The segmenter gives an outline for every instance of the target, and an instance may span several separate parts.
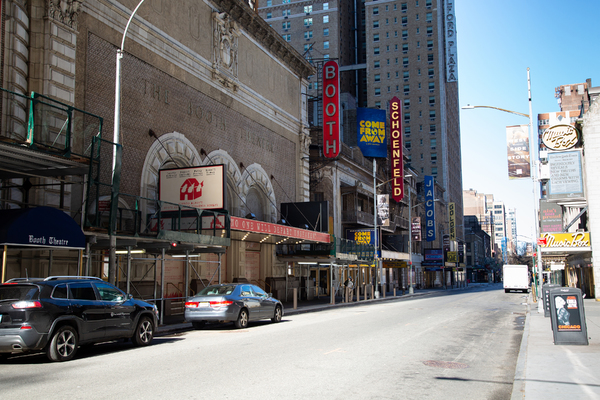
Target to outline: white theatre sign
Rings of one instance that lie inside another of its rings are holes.
[[[161,211],[175,211],[179,209],[175,204],[187,207],[202,209],[221,209],[225,208],[225,165],[212,165],[210,166],[194,167],[160,170],[159,181],[159,200],[173,204],[162,204]]]

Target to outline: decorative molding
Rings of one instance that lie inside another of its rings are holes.
[[[213,64],[213,77],[221,82],[226,87],[235,91],[238,87],[238,39],[240,35],[240,31],[237,23],[226,13],[213,12]]]
[[[75,30],[78,28],[78,18],[81,8],[82,0],[47,0],[47,14],[49,18],[61,23]]]
[[[246,32],[271,51],[283,62],[302,78],[306,79],[310,76],[316,74],[316,69],[294,48],[278,33],[243,1],[235,0],[212,0],[220,9],[230,15]]]

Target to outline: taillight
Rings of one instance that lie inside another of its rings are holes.
[[[30,330],[33,328],[29,325],[23,325],[19,328],[22,330]]]
[[[197,308],[199,307],[199,303],[197,302],[186,302],[185,304],[185,308]]]
[[[213,301],[209,302],[210,307],[215,307],[213,308],[219,307],[232,305],[231,304],[234,302],[230,301]]]
[[[42,308],[41,302],[37,301],[18,301],[20,302],[13,303],[12,306],[15,309],[27,309],[38,308]]]

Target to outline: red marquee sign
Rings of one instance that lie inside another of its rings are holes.
[[[401,118],[402,120],[401,102],[397,97],[393,97],[390,103],[390,124],[391,128],[390,135],[391,171],[392,177],[392,198],[398,202],[401,201],[404,195],[403,168],[403,157],[402,128]]]
[[[230,217],[231,230],[237,230],[249,232],[279,236],[312,241],[323,243],[330,243],[330,235],[327,233],[320,232],[282,225],[236,217]]]
[[[338,156],[340,151],[340,120],[339,81],[339,67],[336,61],[329,61],[324,64],[322,73],[323,77],[323,148],[324,156],[328,158],[334,158]]]

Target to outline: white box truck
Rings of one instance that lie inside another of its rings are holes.
[[[529,270],[527,265],[515,265],[505,264],[503,267],[503,283],[506,294],[507,293],[512,291],[527,292],[529,291],[530,282],[529,275]]]

